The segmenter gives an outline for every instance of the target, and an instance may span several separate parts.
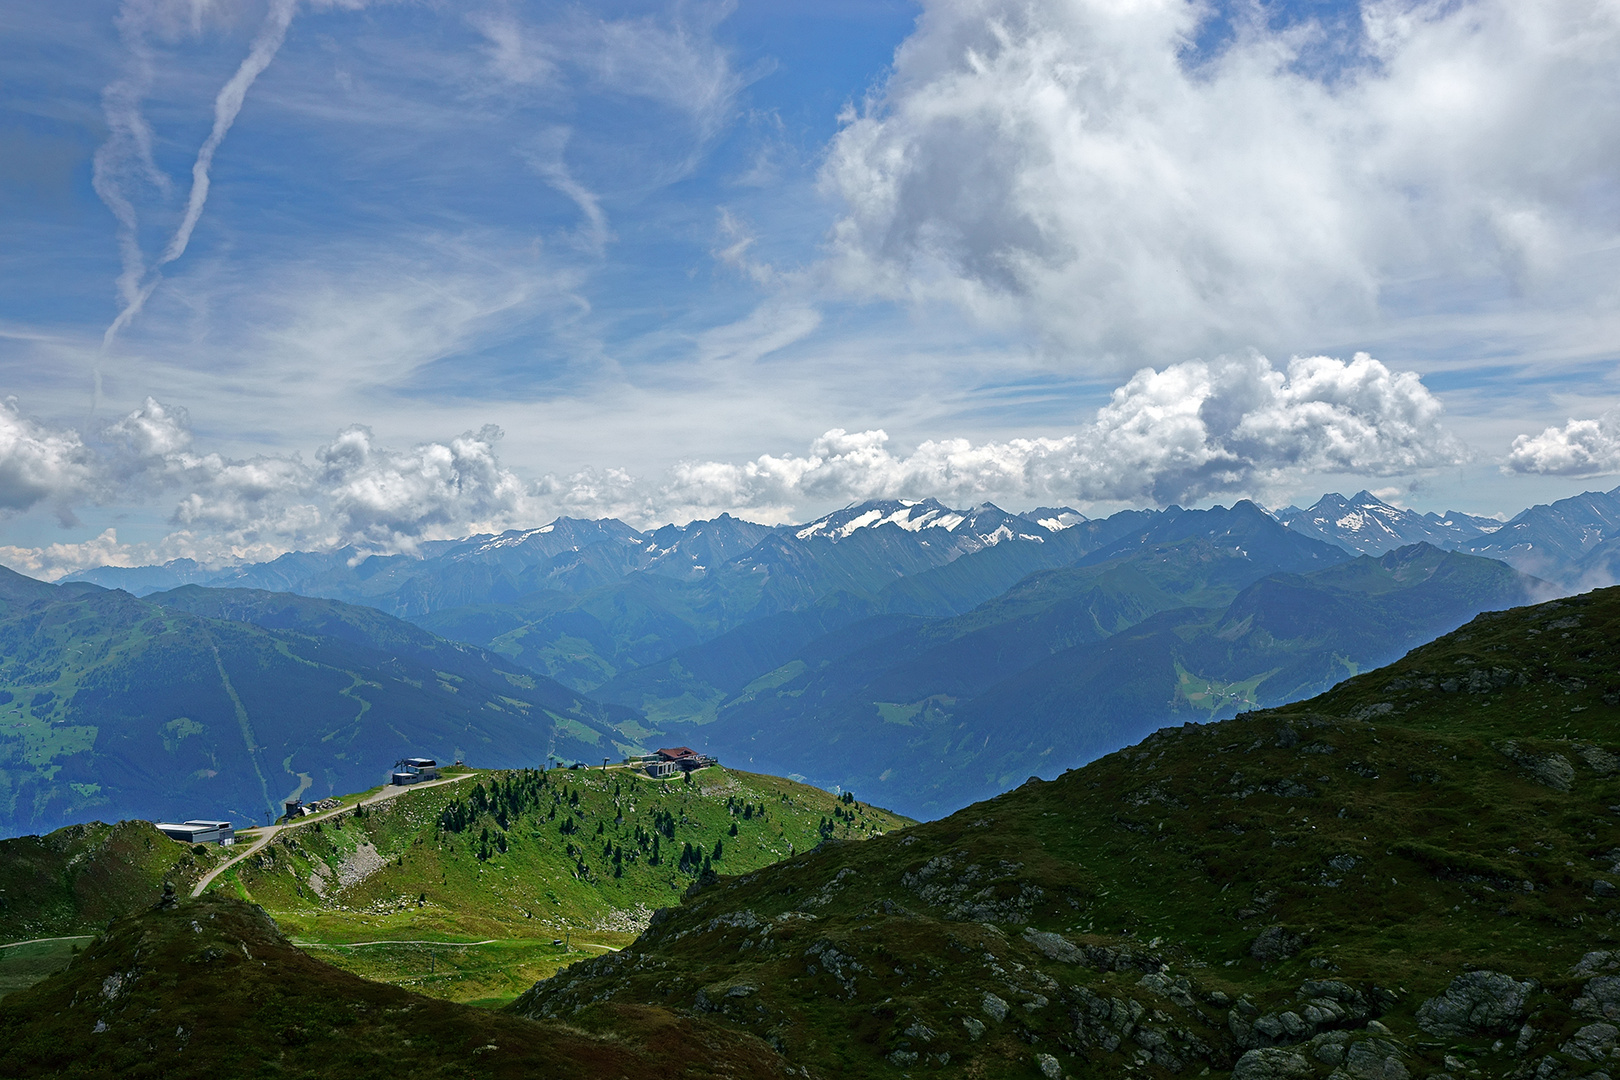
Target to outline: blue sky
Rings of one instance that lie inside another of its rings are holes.
[[[1620,466],[1615,282],[1620,266],[1620,9],[1612,1],[1185,4],[1182,0],[979,0],[569,4],[306,0],[130,0],[51,5],[0,1],[0,556],[35,573],[188,554],[215,562],[346,542],[407,551],[420,538],[610,513],[643,525],[722,512],[787,521],[873,495],[1110,508],[1253,497],[1273,506],[1366,486],[1415,507],[1495,513],[1613,483]]]

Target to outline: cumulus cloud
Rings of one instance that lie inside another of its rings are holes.
[[[149,549],[120,544],[115,529],[108,528],[92,540],[78,543],[57,543],[35,548],[0,545],[0,564],[38,579],[53,581],[76,570],[103,565],[126,566],[142,565],[153,560]]]
[[[1620,409],[1612,409],[1597,419],[1569,419],[1563,426],[1550,426],[1538,435],[1521,434],[1515,438],[1503,468],[1503,472],[1582,477],[1620,473]]]
[[[1376,316],[1382,302],[1412,280],[1510,279],[1523,294],[1553,292],[1565,258],[1612,243],[1620,141],[1620,8],[1610,0],[1432,2],[1428,0],[1369,0],[1361,5],[1365,45],[1333,79],[1304,74],[1299,59],[1323,31],[1248,25],[1225,52],[1197,66],[1187,59],[1209,5],[1192,0],[926,0],[916,31],[899,49],[888,82],[861,110],[848,112],[822,172],[822,185],[843,207],[831,234],[832,266],[842,285],[855,294],[958,304],[994,322],[1028,324],[1055,346],[1127,362],[1322,337]]]
[[[776,515],[803,501],[932,496],[959,503],[990,497],[1016,501],[1042,500],[1192,502],[1222,495],[1248,494],[1313,473],[1347,471],[1382,477],[1459,463],[1466,457],[1463,447],[1441,424],[1442,406],[1413,372],[1395,372],[1363,353],[1346,362],[1328,357],[1294,358],[1281,370],[1259,354],[1210,362],[1197,361],[1138,371],[1098,412],[1094,422],[1075,435],[975,444],[965,439],[926,441],[904,456],[889,451],[886,432],[832,430],[815,441],[805,456],[762,456],[747,463],[689,462],[677,466],[657,497],[665,505],[686,509],[759,508]]]
[[[35,549],[5,548],[0,561],[55,575],[88,565],[133,565],[185,556],[212,564],[272,556],[297,547],[323,549],[352,544],[365,551],[411,551],[420,540],[522,524],[538,512],[529,486],[501,464],[496,450],[503,433],[493,425],[442,442],[426,441],[403,450],[379,444],[370,428],[352,425],[316,451],[313,464],[294,454],[234,459],[215,451],[197,452],[186,409],[147,398],[140,407],[101,429],[100,438],[89,445],[72,429],[53,428],[23,416],[12,399],[0,403],[0,511],[20,511],[42,502],[54,502],[68,521],[74,506],[91,502],[180,495],[169,518],[178,530],[157,544],[123,545],[110,530],[91,541]]]
[[[321,466],[321,479],[335,522],[352,541],[395,550],[411,548],[416,539],[433,530],[463,531],[494,523],[511,524],[526,510],[527,494],[523,481],[499,464],[495,448],[503,433],[494,424],[443,443],[424,443],[402,452],[377,447],[371,430],[359,425],[348,428],[316,454]]]
[[[91,493],[97,479],[95,458],[75,431],[51,428],[23,415],[15,398],[0,400],[0,510],[25,510],[41,502],[55,503],[63,520],[72,520],[71,504]]]

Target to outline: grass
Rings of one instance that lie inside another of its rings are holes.
[[[569,939],[569,944],[553,944],[551,940],[521,938],[474,942],[430,942],[384,941],[342,944],[295,940],[305,951],[327,963],[361,977],[401,987],[431,996],[484,1007],[505,1006],[540,980],[582,958],[611,947]],[[632,940],[632,935],[617,935],[622,945]]]
[[[50,975],[66,968],[88,942],[93,940],[93,935],[79,935],[38,941],[17,943],[0,947],[0,998],[33,985]]]

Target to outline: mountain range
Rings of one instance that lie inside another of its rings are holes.
[[[370,744],[373,723],[387,744],[447,756],[475,745],[501,748],[479,764],[541,764],[550,753],[584,760],[686,741],[750,766],[866,793],[914,817],[941,814],[1021,780],[1082,763],[1172,719],[1217,718],[1310,695],[1487,611],[1568,590],[1602,575],[1620,547],[1620,488],[1532,508],[1504,523],[1457,513],[1417,515],[1362,492],[1272,514],[1249,502],[1203,510],[1131,510],[1094,520],[1063,506],[1012,515],[990,505],[958,511],[933,500],[864,502],[799,526],[766,527],[727,516],[642,533],[619,521],[562,519],[536,529],[426,543],[414,555],[300,552],[207,575],[193,564],[89,571],[53,587],[56,605],[104,606],[115,623],[117,605],[156,605],[169,618],[211,619],[270,657],[270,639],[287,634],[305,644],[275,644],[276,656],[320,646],[337,659],[320,687],[297,691],[324,720],[316,757],[254,752],[226,769],[196,761],[184,772],[253,775],[254,800],[235,793],[219,812],[265,805],[294,790],[325,791],[347,767],[332,732],[346,714],[350,742]],[[9,715],[9,828],[50,824],[114,790],[83,754],[122,720],[62,715],[34,716],[70,690],[48,657],[18,654],[4,673]],[[421,729],[362,711],[355,701],[383,686],[397,716],[419,683],[434,715],[452,698],[456,719]],[[449,683],[420,671],[447,655],[478,667],[477,724]],[[205,722],[173,702],[133,744],[155,762],[153,725]],[[502,697],[523,701],[544,730],[496,734],[479,726],[519,723]],[[210,712],[224,742],[246,745],[234,706]],[[207,671],[212,651],[186,653],[190,671]],[[543,701],[500,691],[518,679]],[[301,688],[314,676],[303,666],[285,685]],[[488,744],[449,735],[476,728]],[[415,673],[387,676],[395,660]]]
[[[471,755],[490,765],[543,764],[548,757],[622,757],[627,710],[600,704],[486,651],[442,639],[373,609],[319,599],[241,589],[211,590],[190,586],[142,599],[83,583],[49,585],[0,569],[0,834],[9,835],[91,817],[257,821],[294,794],[310,799],[383,782],[393,761],[417,753],[447,760]]]

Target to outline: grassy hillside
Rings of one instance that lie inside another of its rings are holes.
[[[710,1022],[657,1007],[624,1009],[616,1015],[611,1036],[592,1035],[559,1023],[538,1023],[488,1010],[475,1009],[367,981],[320,963],[290,945],[263,912],[236,900],[210,898],[122,918],[67,970],[0,1002],[0,1074],[9,1077],[317,1078],[327,1080],[410,1076],[524,1078],[785,1077],[784,1063],[765,1044]]]
[[[68,826],[45,836],[29,836],[0,840],[0,943],[99,931],[108,920],[157,901],[167,880],[183,891],[226,856],[229,850],[212,845],[193,846],[173,841],[144,821],[126,821],[113,825],[97,822]]]
[[[625,945],[644,929],[654,910],[674,904],[703,874],[750,872],[833,837],[859,840],[910,823],[894,814],[791,781],[712,767],[683,780],[654,780],[630,769],[496,772],[462,782],[423,789],[280,834],[262,851],[220,877],[214,888],[263,905],[287,932],[331,962],[362,974],[456,1000],[508,998],[586,949]]]
[[[1620,986],[1620,588],[1487,617],[1310,702],[1212,724],[1173,727],[1090,765],[864,844],[830,846],[702,890],[622,952],[573,965],[514,1004],[526,1016],[566,1016],[590,1030],[612,1022],[603,1009],[653,1002],[688,1009],[765,1039],[815,1076],[894,1076],[924,1068],[975,1076],[1227,1074],[1243,1077],[1593,1076],[1615,1049]]]
[[[89,817],[175,819],[219,816],[253,824],[295,791],[311,798],[370,786],[401,756],[418,753],[491,765],[539,764],[551,753],[573,758],[621,756],[628,743],[611,712],[545,679],[477,649],[436,639],[399,620],[334,602],[190,588],[152,603],[87,585],[52,587],[0,569],[0,834],[42,830]]]

